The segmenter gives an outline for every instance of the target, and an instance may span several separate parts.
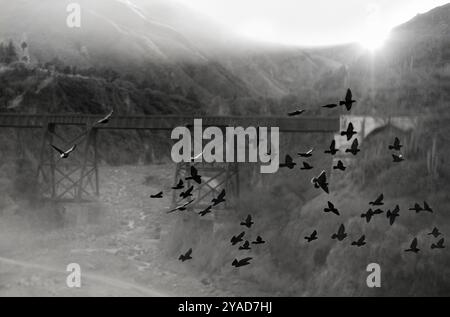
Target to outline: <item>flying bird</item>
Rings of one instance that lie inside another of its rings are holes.
[[[403,146],[404,145],[401,145],[400,141],[396,136],[394,142],[394,144],[393,145],[389,145],[389,150],[393,150],[400,151]]]
[[[61,159],[65,159],[68,158],[71,153],[75,150],[77,146],[76,144],[71,147],[71,148],[66,151],[64,151],[60,149],[52,144],[50,145],[61,155],[59,155]]]
[[[233,266],[237,268],[248,265],[250,264],[250,260],[252,260],[251,256],[240,260],[234,259],[232,263],[232,267]]]
[[[191,166],[191,176],[187,177],[186,180],[194,180],[196,183],[201,184],[201,175],[198,174],[198,170],[193,166]]]
[[[329,201],[328,202],[328,208],[324,208],[324,212],[326,213],[330,213],[331,212],[339,216],[340,214],[337,208],[335,208],[334,204]]]
[[[307,240],[308,243],[312,243],[311,242],[318,239],[317,235],[317,231],[315,229],[311,235],[304,238],[306,240]]]
[[[433,232],[428,233],[428,235],[432,235],[435,238],[439,237],[441,234],[441,233],[437,227],[434,227],[432,231]]]
[[[103,118],[100,120],[95,123],[97,124],[107,124],[110,120],[110,119],[112,116],[114,112],[114,110],[111,110],[109,114],[108,114]]]
[[[252,219],[251,215],[248,215],[244,222],[241,222],[240,225],[245,226],[248,228],[252,228],[250,227],[255,223],[252,220]]]
[[[251,250],[249,241],[247,241],[249,240],[245,241],[243,245],[238,248],[240,250]]]
[[[303,167],[299,168],[302,170],[309,170],[313,169],[313,165],[312,167],[309,163],[305,162],[303,162]]]
[[[350,149],[346,149],[345,153],[350,153],[354,155],[354,156],[358,155],[356,154],[361,151],[358,147],[359,145],[358,139],[355,139],[352,144]]]
[[[397,154],[392,154],[394,164],[395,163],[399,163],[403,161],[404,161],[403,155],[401,154],[395,155]]]
[[[333,239],[337,239],[338,241],[342,241],[347,237],[347,233],[345,233],[345,227],[342,223],[339,228],[337,233],[332,235],[331,238]]]
[[[202,211],[199,212],[199,215],[203,217],[204,216],[212,212],[212,206],[208,206],[207,208]]]
[[[417,253],[421,250],[417,248],[418,242],[417,238],[414,238],[410,245],[410,248],[405,250],[405,252],[410,252]]]
[[[194,202],[194,200],[191,200],[186,203],[182,205],[178,206],[171,210],[166,213],[169,214],[174,212],[177,211],[183,211],[187,210],[187,206],[188,206]]]
[[[190,249],[186,252],[186,253],[179,256],[179,260],[183,262],[187,261],[188,260],[192,259],[192,255],[191,257],[192,252],[192,248]]]
[[[369,205],[375,206],[379,206],[384,205],[383,198],[384,200],[384,195],[382,194],[380,194],[375,201],[369,202]]]
[[[188,197],[193,196],[192,193],[192,192],[194,188],[194,186],[190,186],[186,191],[180,193],[179,197],[183,197],[181,198],[186,199]]]
[[[214,198],[212,199],[213,207],[216,206],[221,203],[227,201],[225,200],[225,196],[226,194],[225,189],[222,189],[222,190],[219,194],[217,198]]]
[[[285,163],[279,165],[280,168],[286,167],[290,169],[293,169],[296,164],[293,160],[291,156],[290,155],[286,155],[285,159]]]
[[[237,244],[238,243],[243,241],[243,238],[245,234],[245,232],[241,232],[239,235],[235,236],[232,237],[230,241],[231,242],[233,246]]]
[[[435,245],[434,242],[431,246],[431,249],[443,249],[445,248],[444,243],[444,238],[441,238]]]
[[[423,208],[417,203],[415,203],[414,207],[409,208],[409,210],[414,211],[417,213],[420,213],[418,212],[423,211]]]
[[[346,131],[341,131],[341,136],[346,136],[348,142],[357,132],[354,129],[354,127],[352,123],[350,122],[348,126]]]
[[[158,199],[163,198],[163,192],[159,192],[159,193],[149,196],[154,199]]]
[[[308,158],[311,157],[314,150],[315,149],[310,149],[310,150],[306,152],[302,152],[298,153],[299,156],[304,158]]]
[[[375,215],[372,209],[371,208],[365,213],[361,214],[361,218],[366,218],[366,222],[369,223],[374,215]]]
[[[336,104],[328,104],[321,107],[326,108],[331,108],[329,109],[334,108],[339,106]]]
[[[330,145],[329,150],[327,150],[323,153],[334,155],[339,151],[336,147],[336,142],[337,141],[333,140]]]
[[[320,175],[311,179],[311,183],[315,185],[313,186],[316,188],[320,188],[325,192],[328,194],[329,194],[329,190],[325,171],[322,171]]]
[[[427,212],[433,213],[433,211],[431,207],[430,207],[426,201],[424,201],[424,205],[423,210],[425,211],[429,211]]]
[[[351,243],[352,246],[362,247],[362,246],[366,245],[365,239],[365,235],[364,235],[358,239],[358,240]]]
[[[353,103],[356,103],[356,100],[351,99],[353,98],[352,93],[350,89],[348,89],[346,95],[345,99],[344,101],[340,101],[339,104],[341,106],[345,105],[347,111],[350,111],[352,107]]]
[[[396,205],[394,209],[392,211],[388,210],[386,214],[387,218],[389,219],[391,227],[393,225],[397,217],[399,217],[399,212],[400,210],[399,205]]]
[[[193,162],[199,158],[203,155],[203,150],[202,152],[192,157],[191,158],[191,162]]]
[[[184,188],[184,182],[180,179],[177,185],[171,188],[174,190],[179,190]]]
[[[293,117],[293,116],[297,116],[302,114],[306,111],[303,109],[302,110],[298,110],[291,112],[288,113],[288,116]]]
[[[346,170],[346,168],[341,160],[338,161],[336,166],[333,166],[334,171],[335,170],[339,170],[344,171]]]
[[[256,240],[251,243],[256,245],[260,244],[264,244],[266,242],[261,238],[263,237],[257,236]]]

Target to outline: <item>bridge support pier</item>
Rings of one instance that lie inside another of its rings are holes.
[[[98,159],[97,144],[97,130],[86,126],[83,132],[79,133],[72,139],[68,139],[64,136],[57,133],[57,126],[53,123],[46,123],[43,128],[43,133],[39,163],[37,171],[38,182],[41,186],[41,191],[43,196],[54,201],[67,202],[80,202],[93,200],[99,193]],[[76,149],[67,159],[61,159],[58,154],[51,146],[52,144],[61,149],[66,150],[74,145],[78,145]]]
[[[181,163],[177,164],[174,180],[175,186],[181,178],[185,183],[184,191],[193,185],[194,189],[192,199],[196,201],[191,205],[191,209],[196,210],[202,210],[208,207],[212,203],[212,199],[218,196],[224,188],[226,192],[225,203],[219,205],[214,209],[228,209],[234,207],[239,197],[239,168],[237,163],[201,163],[195,162]],[[186,181],[184,179],[190,175],[191,166],[195,166],[202,178],[202,183],[198,184],[190,180]],[[172,196],[172,206],[176,207],[186,202],[179,195],[180,191],[174,190]]]

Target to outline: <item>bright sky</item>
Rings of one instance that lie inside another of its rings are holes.
[[[393,27],[410,19],[418,13],[423,13],[435,7],[448,3],[450,0],[176,0],[210,17],[236,32],[258,40],[299,45],[324,45],[354,42],[359,42],[368,46],[375,46],[381,43]]]

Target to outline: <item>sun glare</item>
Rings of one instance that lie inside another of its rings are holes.
[[[360,43],[363,47],[372,52],[374,52],[382,48],[386,41],[389,35],[385,32],[372,30],[374,31],[368,32],[361,38]]]

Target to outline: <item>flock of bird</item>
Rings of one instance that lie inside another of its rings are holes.
[[[193,197],[194,186],[192,185],[187,188],[186,182],[191,180],[198,184],[202,184],[202,177],[195,166],[190,166],[190,175],[184,179],[180,179],[176,185],[170,189],[181,191],[178,196],[185,202],[166,212],[169,214],[179,211],[184,211],[196,200],[191,198]],[[247,240],[244,241],[245,231],[242,232],[232,237],[230,241],[231,245],[234,246],[243,243],[238,246],[238,250],[243,251],[251,250],[253,246],[264,244],[265,242],[261,236],[257,236],[255,240],[251,242]],[[213,208],[225,202],[226,193],[225,189],[223,189],[217,196],[212,199],[210,204],[204,209],[197,213],[202,217],[213,212]],[[234,259],[231,265],[237,268],[248,265],[252,259],[251,257],[245,257],[240,259]],[[192,258],[193,249],[191,248],[184,253],[180,255],[178,259],[183,262],[193,259]],[[251,215],[248,215],[246,219],[239,224],[249,229],[254,225],[254,222]],[[164,194],[162,191],[150,196],[153,199],[162,199]],[[193,161],[196,158],[192,158]]]
[[[202,178],[195,166],[191,166],[190,173],[184,180],[180,179],[171,189],[176,191],[180,191],[179,196],[184,202],[167,212],[168,214],[187,210],[194,201],[193,197],[194,185],[188,187],[184,184],[192,181],[198,184],[202,184]],[[266,243],[260,235],[254,241],[244,240],[247,232],[243,231],[231,238],[230,242],[233,247],[239,244],[238,250],[243,251],[251,250],[252,246],[260,245]],[[369,204],[370,208],[360,216],[369,224],[374,217],[385,213],[380,207],[384,205],[384,196],[382,194]],[[208,207],[198,213],[201,218],[213,212],[213,208],[226,201],[226,193],[224,188],[211,202]],[[317,176],[312,178],[311,182],[314,187],[320,189],[329,194],[326,172],[324,170]],[[403,147],[399,139],[395,138],[393,144],[388,146],[389,150],[396,152],[392,153],[393,163],[399,163],[405,160],[400,152]],[[354,103],[351,90],[348,89],[345,99],[335,104],[326,104],[323,108],[333,108],[344,105],[348,112]],[[386,211],[386,216],[391,226],[395,223],[396,218],[400,216],[400,208],[397,204],[393,209]],[[345,240],[348,236],[344,224],[341,224],[336,233],[332,234],[331,239],[339,241]],[[65,151],[51,144],[54,150],[58,152],[60,159],[67,159],[77,148],[76,144],[69,149]],[[346,130],[339,133],[349,141],[358,133],[350,121]],[[424,201],[423,206],[417,203],[408,210],[418,213],[424,211],[432,213],[433,209]],[[232,266],[237,268],[251,264],[251,256],[232,260]],[[294,169],[297,164],[290,155],[286,155],[284,162],[280,164],[280,168]],[[358,139],[355,139],[349,148],[344,151],[355,156],[360,152]],[[332,202],[328,201],[324,212],[340,216],[340,212]],[[340,151],[336,147],[336,143],[333,139],[328,149],[323,152],[334,156]],[[361,247],[366,245],[366,236],[364,234],[356,240],[351,242],[352,246]],[[419,252],[417,236],[404,252]],[[180,255],[178,259],[184,262],[192,259],[193,251],[191,247],[186,253]],[[239,224],[249,229],[254,225],[252,216],[248,215],[246,219]],[[303,159],[307,159],[313,156],[314,148],[297,154]],[[319,239],[317,230],[314,230],[310,235],[304,238],[309,243]],[[107,124],[113,114],[112,110],[107,116],[98,121],[93,125]],[[431,245],[431,249],[444,249],[444,238]],[[347,167],[339,159],[333,170],[345,171]],[[309,162],[303,160],[300,170],[310,170],[314,168]],[[436,226],[429,234],[436,239],[442,235]],[[302,115],[306,110],[302,109],[287,113],[290,117]],[[153,199],[161,199],[164,195],[162,191],[149,196]]]
[[[383,215],[385,211],[379,208],[384,204],[384,196],[382,193],[373,201],[369,203],[370,207],[365,213],[361,214],[361,218],[365,219],[368,224],[373,218],[378,215]],[[395,137],[393,144],[388,146],[389,151],[395,151],[391,154],[394,163],[399,163],[405,160],[402,154],[400,153],[403,146],[399,138]],[[321,188],[325,193],[329,194],[329,189],[327,179],[326,172],[322,171],[317,177],[313,177],[311,181],[315,188]],[[386,216],[391,226],[395,223],[396,218],[400,216],[400,208],[398,204],[391,210],[387,210]],[[345,100],[338,102],[340,106],[345,106],[347,110],[351,110],[352,106],[356,101],[353,99],[351,90],[348,88]],[[340,135],[345,137],[348,142],[358,133],[350,121],[345,131],[341,131]],[[331,239],[339,241],[342,241],[348,237],[344,224],[341,224],[336,233],[332,234]],[[408,210],[418,213],[422,211],[433,213],[433,210],[425,200],[422,207],[418,202]],[[293,169],[297,164],[290,155],[286,155],[284,163],[280,163],[280,168],[286,168]],[[358,139],[355,138],[350,147],[344,151],[356,156],[360,151]],[[322,210],[326,213],[332,213],[340,217],[340,212],[331,201],[327,201],[327,207]],[[418,240],[416,236],[412,241],[409,248],[403,251],[417,253],[421,250],[418,247]],[[350,242],[352,246],[361,247],[366,245],[366,236],[364,234],[355,241]],[[324,153],[335,156],[339,151],[336,147],[336,143],[333,139],[329,148]],[[437,242],[431,244],[431,249],[444,249],[444,238],[440,238]],[[318,233],[315,229],[309,236],[304,237],[308,244],[318,239]],[[333,170],[338,170],[345,171],[347,168],[341,160],[338,160],[337,164],[333,166]],[[298,153],[299,157],[306,159],[313,156],[314,148],[306,152]],[[441,236],[439,229],[435,227],[428,235],[432,236],[436,239]],[[310,170],[314,168],[309,162],[303,160],[301,170]],[[297,116],[302,114],[306,111],[303,109],[288,113],[288,116]],[[329,108],[336,108],[338,104],[329,104],[322,107]]]

